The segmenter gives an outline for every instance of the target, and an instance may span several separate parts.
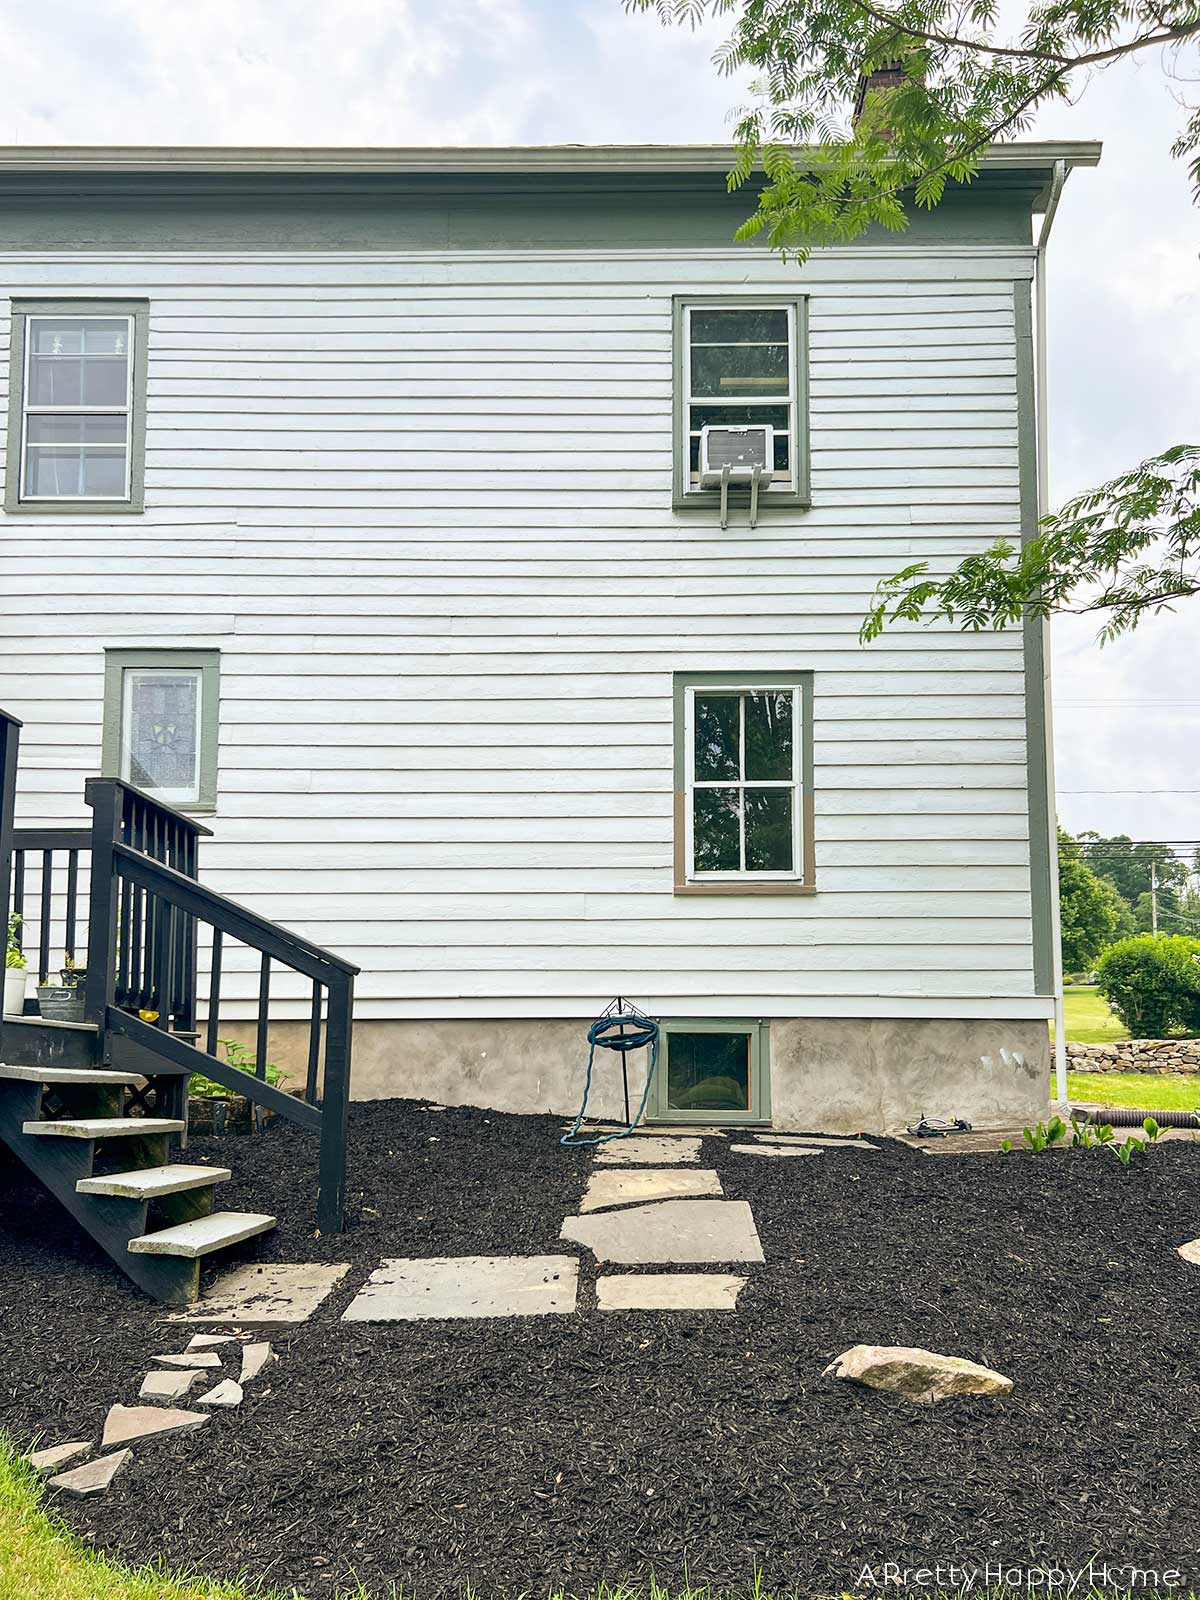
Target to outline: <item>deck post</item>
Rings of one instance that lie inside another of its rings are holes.
[[[326,1030],[325,1067],[321,1111],[319,1167],[318,1227],[322,1233],[340,1233],[344,1226],[346,1163],[354,980],[352,973],[343,973],[329,984]]]
[[[17,764],[21,721],[0,710],[0,926],[3,930],[7,948],[8,921],[11,903],[10,881],[12,864]]]
[[[87,970],[85,990],[85,1019],[98,1027],[103,1042],[109,1008],[115,1004],[119,893],[113,848],[121,837],[122,809],[120,786],[113,780],[89,779],[85,787],[85,800],[93,810]]]

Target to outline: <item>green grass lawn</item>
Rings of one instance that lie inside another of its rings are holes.
[[[1093,1074],[1068,1072],[1068,1095],[1073,1100],[1134,1107],[1149,1110],[1200,1110],[1200,1075],[1183,1075],[1120,1073]]]
[[[1087,1043],[1105,1043],[1129,1037],[1128,1032],[1109,1008],[1107,1003],[1094,986],[1077,985],[1064,988],[1064,1009],[1067,1038],[1071,1041]]]

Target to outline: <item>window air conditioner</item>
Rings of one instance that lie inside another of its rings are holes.
[[[710,425],[702,427],[700,435],[700,486],[707,489],[720,488],[723,481],[739,485],[769,481],[773,474],[774,449],[772,425],[757,424],[744,426]]]

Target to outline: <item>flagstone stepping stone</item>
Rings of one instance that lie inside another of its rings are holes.
[[[747,1280],[742,1276],[716,1273],[686,1273],[648,1274],[606,1274],[596,1279],[597,1307],[602,1312],[636,1310],[735,1310],[738,1294]]]
[[[1190,1263],[1200,1265],[1200,1238],[1183,1244],[1177,1248],[1177,1253],[1186,1261]]]
[[[812,1135],[759,1133],[755,1136],[760,1141],[772,1144],[793,1144],[818,1147],[841,1148],[851,1148],[876,1151],[878,1146],[863,1138],[855,1136]]]
[[[153,1360],[161,1365],[192,1369],[193,1370],[219,1368],[223,1359],[214,1351],[192,1351],[181,1354],[161,1354],[153,1356]]]
[[[50,1486],[76,1497],[85,1498],[104,1492],[131,1458],[133,1453],[131,1449],[123,1449],[80,1466],[49,1480]]]
[[[235,1407],[241,1404],[244,1397],[242,1385],[231,1379],[226,1379],[197,1399],[196,1404],[227,1408]]]
[[[590,1212],[611,1206],[662,1199],[684,1197],[720,1196],[723,1192],[719,1177],[715,1171],[706,1169],[686,1169],[618,1168],[593,1171],[580,1204],[581,1212]]]
[[[185,1351],[191,1352],[209,1349],[227,1344],[240,1342],[236,1335],[216,1335],[196,1334],[189,1341]]]
[[[244,1385],[256,1378],[272,1358],[272,1348],[269,1342],[247,1344],[243,1349],[241,1368],[239,1379],[240,1384]]]
[[[139,1398],[171,1401],[182,1400],[202,1375],[198,1370],[182,1371],[181,1370],[151,1371],[143,1381],[139,1394]]]
[[[825,1369],[823,1376],[847,1380],[897,1394],[915,1403],[932,1404],[949,1397],[964,1395],[1007,1396],[1014,1388],[1012,1380],[993,1370],[967,1359],[939,1354],[919,1347],[893,1347],[860,1344],[845,1351]]]
[[[572,1256],[474,1257],[385,1260],[346,1310],[343,1321],[374,1321],[475,1318],[573,1313],[577,1294],[578,1261]]]
[[[128,1407],[118,1404],[110,1408],[105,1422],[101,1447],[106,1449],[115,1444],[134,1443],[153,1436],[185,1432],[201,1427],[210,1420],[208,1414],[155,1406],[138,1406]]]
[[[701,1141],[699,1137],[657,1136],[633,1136],[598,1147],[597,1164],[610,1165],[645,1165],[664,1166],[699,1161]]]
[[[601,1262],[644,1265],[720,1263],[741,1261],[762,1262],[764,1257],[749,1204],[745,1201],[682,1199],[622,1208],[616,1211],[566,1218],[559,1237],[589,1247]]]
[[[209,1294],[186,1310],[173,1315],[169,1320],[188,1322],[283,1323],[300,1323],[309,1319],[350,1270],[349,1263],[341,1264],[249,1264],[233,1270],[220,1278]]]
[[[90,1441],[75,1441],[40,1450],[31,1454],[26,1458],[29,1465],[36,1471],[42,1474],[52,1473],[69,1461],[91,1450],[92,1446]]]
[[[826,1154],[823,1149],[812,1147],[758,1144],[734,1144],[730,1146],[731,1153],[771,1158],[817,1157]]]

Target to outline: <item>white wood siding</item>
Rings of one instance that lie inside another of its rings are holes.
[[[0,703],[25,719],[20,807],[24,823],[82,821],[81,781],[99,765],[104,645],[213,645],[221,650],[220,803],[204,858],[206,881],[361,963],[360,1016],[585,1015],[620,991],[671,1014],[1047,1015],[1033,991],[1022,646],[1019,634],[965,636],[945,628],[892,633],[865,651],[855,635],[876,579],[917,558],[942,566],[1019,529],[1013,282],[1031,274],[1029,253],[888,247],[821,254],[801,272],[745,250],[286,256],[1,257],[10,294],[147,295],[151,301],[145,516],[112,518],[6,517],[0,530]],[[815,672],[816,897],[708,900],[672,897],[672,672],[756,668]],[[671,513],[671,295],[797,289],[811,292],[812,511],[766,511],[753,533],[738,509],[723,533],[711,512]]]

